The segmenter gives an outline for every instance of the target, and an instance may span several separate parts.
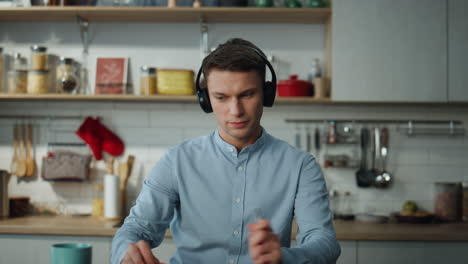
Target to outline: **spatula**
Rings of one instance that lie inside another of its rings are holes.
[[[13,154],[12,159],[10,165],[10,173],[12,174],[16,174],[17,168],[17,161],[18,157],[17,153],[18,145],[18,129],[17,125],[14,125],[13,134]]]
[[[25,153],[24,138],[25,130],[24,125],[21,125],[20,132],[20,142],[19,155],[17,164],[16,175],[19,177],[24,177],[26,174],[26,162]]]
[[[32,156],[32,125],[30,124],[28,124],[27,129],[28,127],[27,144],[26,164],[26,176],[28,176],[30,177],[34,175],[36,165],[34,160]]]

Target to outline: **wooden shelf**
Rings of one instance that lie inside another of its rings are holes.
[[[62,21],[75,22],[79,16],[93,22],[152,22],[197,23],[201,21],[212,23],[290,23],[313,24],[325,24],[331,15],[331,8],[266,8],[244,7],[237,8],[215,7],[192,8],[188,7],[167,8],[165,7],[94,7],[84,6],[82,7],[20,7],[0,8],[0,21],[27,22]]]
[[[148,96],[126,95],[78,95],[56,94],[40,94],[36,95],[24,94],[0,94],[0,101],[100,101],[104,102],[105,101],[150,102],[173,103],[197,103],[196,97],[192,95],[179,96],[175,95],[158,95]],[[311,97],[276,97],[276,103],[286,104],[331,103],[330,99],[315,99]]]

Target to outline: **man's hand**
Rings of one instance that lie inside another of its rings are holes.
[[[121,260],[121,264],[165,264],[161,262],[152,254],[152,253],[151,249],[148,243],[149,242],[147,242],[143,240],[138,241],[140,242],[129,244],[129,245],[128,249],[122,261]]]
[[[280,240],[278,235],[274,234],[267,219],[261,219],[255,223],[248,225],[249,233],[249,252],[254,264],[277,264],[281,263],[281,249]]]

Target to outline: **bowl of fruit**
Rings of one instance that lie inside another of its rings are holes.
[[[414,223],[418,224],[427,223],[432,223],[434,219],[434,215],[433,214],[429,212],[424,210],[420,210],[416,202],[412,201],[405,201],[400,211],[395,213],[394,215],[396,219],[399,223]]]

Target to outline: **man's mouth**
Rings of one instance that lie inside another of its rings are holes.
[[[231,122],[227,123],[232,127],[237,128],[242,128],[246,126],[248,122],[249,121],[237,121],[235,122]]]

